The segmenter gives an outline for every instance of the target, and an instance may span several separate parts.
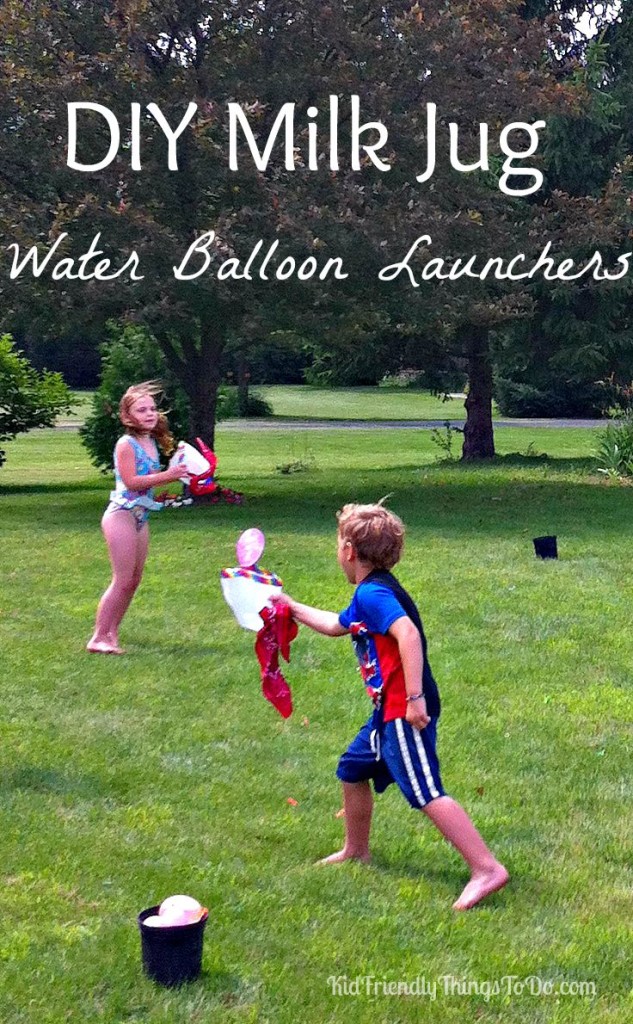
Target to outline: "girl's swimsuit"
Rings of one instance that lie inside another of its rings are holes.
[[[149,517],[149,510],[161,510],[162,504],[153,500],[153,488],[143,492],[127,489],[120,475],[116,450],[114,456],[115,480],[115,488],[110,494],[110,500],[106,512],[122,510],[131,511],[136,520],[137,529],[141,529]],[[160,462],[158,450],[155,441],[152,441],[155,453],[153,457],[146,452],[137,439],[128,434],[128,439],[132,445],[135,456],[135,475],[142,476],[161,471]]]

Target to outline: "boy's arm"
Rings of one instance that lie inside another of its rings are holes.
[[[294,619],[321,634],[329,636],[339,636],[346,635],[349,631],[340,624],[338,614],[333,612],[319,609],[299,603],[285,594],[272,597],[273,602],[281,602],[288,605]]]
[[[389,628],[388,633],[396,639],[403,668],[407,698],[411,698],[423,693],[422,677],[423,673],[423,654],[420,634],[414,623],[408,616],[404,615],[393,622]],[[427,712],[425,698],[421,696],[414,700],[407,700],[406,721],[416,728],[422,729],[431,721]]]

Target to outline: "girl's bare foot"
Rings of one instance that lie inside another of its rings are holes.
[[[458,899],[453,905],[453,909],[461,911],[472,908],[487,896],[499,890],[507,884],[510,876],[504,866],[497,862],[488,872],[474,873]]]
[[[345,848],[318,861],[317,864],[322,865],[334,864],[341,863],[347,860],[356,860],[365,863],[369,863],[371,859],[370,851],[357,852],[351,852]]]

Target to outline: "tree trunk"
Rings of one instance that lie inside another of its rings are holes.
[[[238,411],[239,416],[244,418],[248,416],[250,374],[244,351],[240,352],[238,358],[238,389],[237,393]]]
[[[217,394],[220,381],[218,375],[207,367],[201,366],[201,372],[198,376],[189,375],[186,384],[186,391],[190,402],[189,419],[189,425],[190,441],[194,442],[196,437],[200,437],[210,448],[214,450],[217,400]]]
[[[493,379],[489,340],[489,329],[478,325],[464,325],[460,330],[464,338],[468,364],[468,393],[465,406],[467,412],[462,453],[462,461],[470,461],[493,458],[495,454],[492,418],[492,401]]]
[[[214,448],[218,390],[220,382],[220,361],[226,338],[222,333],[204,335],[199,344],[190,337],[180,338],[178,346],[173,343],[173,339],[167,333],[161,334],[157,332],[156,336],[170,369],[183,388],[189,400],[189,441],[194,442],[196,437],[200,437],[210,448]]]

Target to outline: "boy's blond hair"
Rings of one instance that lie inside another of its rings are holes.
[[[403,549],[405,529],[401,519],[381,504],[346,504],[337,514],[339,536],[345,541],[349,541],[355,550],[359,559],[370,564],[377,569],[389,570],[399,562]]]

